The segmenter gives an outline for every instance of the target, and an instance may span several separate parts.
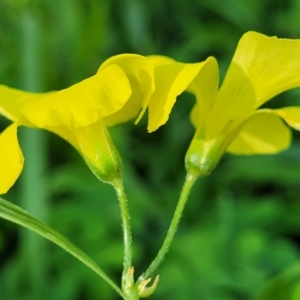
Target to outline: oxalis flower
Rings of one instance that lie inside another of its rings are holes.
[[[111,57],[101,65],[97,74],[64,90],[43,94],[38,94],[19,91],[0,84],[0,114],[14,122],[0,134],[0,194],[6,193],[16,180],[23,169],[24,159],[17,138],[17,127],[21,125],[45,129],[57,134],[66,140],[77,149],[96,176],[103,181],[112,183],[114,179],[120,175],[122,162],[108,132],[106,127],[127,121],[137,116],[139,112],[144,111],[148,104],[150,95],[153,93],[154,87],[153,67],[145,57],[132,54],[125,54]]]
[[[155,130],[166,122],[178,95],[185,90],[195,95],[196,103],[191,114],[191,119],[196,131],[185,158],[186,167],[189,173],[198,176],[206,175],[212,170],[226,151],[236,155],[271,154],[276,153],[289,147],[291,140],[291,133],[288,126],[300,131],[300,108],[292,106],[273,110],[259,107],[278,94],[287,90],[300,86],[300,40],[280,39],[273,37],[268,37],[255,32],[247,32],[240,40],[222,85],[219,89],[219,74],[217,60],[211,56],[204,62],[196,64],[183,64],[166,57],[156,56],[149,58],[155,66],[156,89],[149,103],[150,120],[148,129],[151,131]],[[166,88],[168,92],[168,97],[161,96]],[[165,85],[165,78],[167,78],[167,85]]]

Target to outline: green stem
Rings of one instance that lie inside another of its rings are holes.
[[[150,265],[148,269],[138,278],[137,284],[148,278],[152,276],[153,272],[157,269],[163,260],[168,251],[173,240],[175,234],[177,230],[178,226],[180,220],[187,200],[191,189],[198,177],[194,176],[191,174],[187,174],[181,193],[175,212],[168,231],[162,246],[157,255]]]
[[[128,207],[126,195],[124,189],[123,183],[121,179],[120,179],[113,181],[113,185],[115,189],[119,202],[121,214],[122,222],[123,233],[124,251],[124,256],[123,265],[124,267],[123,274],[127,274],[129,269],[132,265],[132,247],[131,249],[132,240],[130,224],[130,216],[128,211]]]

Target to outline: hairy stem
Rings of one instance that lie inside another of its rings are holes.
[[[150,265],[148,269],[138,278],[137,284],[148,278],[152,276],[153,273],[159,266],[164,259],[168,251],[173,240],[175,234],[177,230],[178,226],[180,220],[186,203],[191,189],[198,177],[194,176],[190,174],[187,174],[180,196],[177,206],[175,210],[173,218],[162,246],[157,255]]]
[[[132,247],[131,249],[132,240],[130,224],[130,216],[128,210],[127,198],[124,189],[123,183],[121,179],[117,180],[116,179],[113,183],[119,202],[121,214],[122,222],[123,233],[124,251],[124,261],[123,259],[124,269],[123,274],[126,274],[132,265]]]

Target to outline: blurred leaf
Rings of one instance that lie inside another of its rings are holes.
[[[299,263],[293,266],[288,270],[284,273],[280,275],[272,281],[270,285],[267,287],[265,289],[257,299],[258,300],[296,300],[300,299],[300,265]]]
[[[110,279],[98,265],[81,250],[74,245],[66,238],[47,225],[43,223],[37,219],[33,217],[19,207],[1,198],[0,199],[0,217],[25,227],[33,231],[51,241],[68,252],[83,263],[97,274],[122,296],[122,292]]]

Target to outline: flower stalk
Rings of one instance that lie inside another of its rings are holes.
[[[166,236],[162,246],[157,255],[152,262],[146,271],[138,278],[137,283],[138,284],[150,278],[155,271],[160,265],[168,252],[176,232],[186,203],[192,187],[198,178],[199,177],[192,175],[194,174],[187,173],[186,177],[180,196],[176,209]]]
[[[128,203],[122,179],[117,177],[112,183],[115,189],[117,197],[118,197],[121,215],[122,220],[123,238],[124,247],[123,260],[122,288],[126,295],[131,294],[133,289],[135,289],[133,274],[132,259],[132,237],[130,223],[130,217],[128,209]]]

